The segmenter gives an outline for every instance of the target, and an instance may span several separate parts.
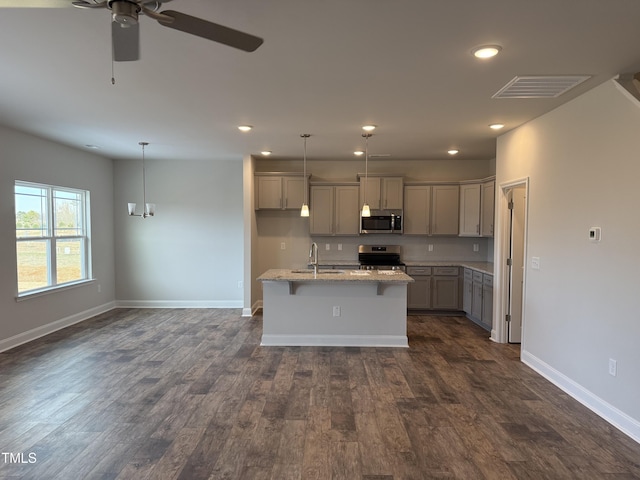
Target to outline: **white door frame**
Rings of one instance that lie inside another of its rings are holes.
[[[501,183],[496,190],[496,234],[494,250],[494,288],[494,298],[493,327],[491,333],[491,340],[500,343],[508,343],[508,328],[506,319],[508,304],[509,278],[506,260],[509,253],[510,231],[509,213],[507,194],[512,188],[525,186],[525,217],[524,248],[525,268],[523,280],[522,320],[523,324],[522,347],[525,341],[524,332],[526,298],[527,260],[528,230],[529,184],[529,177],[522,178]]]

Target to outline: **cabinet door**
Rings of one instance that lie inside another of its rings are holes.
[[[493,314],[493,285],[487,285],[486,282],[483,285],[483,301],[481,323],[490,330],[492,328]]]
[[[300,209],[304,201],[304,192],[305,182],[303,177],[290,177],[284,176],[282,181],[283,187],[283,209]]]
[[[493,237],[494,235],[495,196],[495,181],[485,183],[482,187],[481,206],[481,235],[484,237]]]
[[[471,313],[471,317],[478,321],[480,321],[482,317],[482,313],[483,289],[482,281],[477,281],[474,279],[472,286],[472,298]]]
[[[334,192],[334,187],[330,186],[312,186],[310,189],[310,231],[311,235],[333,235]]]
[[[337,235],[359,235],[360,210],[358,202],[359,200],[359,186],[339,186],[335,186],[335,224],[334,233]]]
[[[435,276],[432,278],[433,282],[433,287],[432,308],[436,309],[457,310],[459,307],[459,277],[457,276]]]
[[[432,202],[431,235],[458,235],[459,221],[459,185],[437,185],[432,187]]]
[[[282,177],[278,176],[258,176],[256,186],[256,209],[282,209]]]
[[[459,231],[459,236],[471,236],[475,237],[480,236],[480,212],[481,184],[465,184],[460,187],[460,208]]]
[[[386,209],[403,209],[403,177],[389,177],[387,178],[382,178],[382,189],[381,208]]]
[[[473,284],[472,280],[465,278],[463,282],[463,310],[467,315],[471,315],[471,311],[473,290]]]
[[[404,221],[403,234],[426,235],[430,233],[430,214],[431,186],[412,186],[404,187]]]
[[[412,309],[431,309],[431,276],[413,276],[414,282],[407,284],[407,308]]]
[[[369,204],[371,210],[377,210],[381,209],[381,177],[367,177],[369,178],[360,177],[360,208],[365,202]]]

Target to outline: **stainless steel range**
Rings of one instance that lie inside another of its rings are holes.
[[[398,270],[405,271],[405,265],[401,260],[401,246],[397,245],[360,245],[358,248],[358,258],[360,265],[360,269],[367,270]]]

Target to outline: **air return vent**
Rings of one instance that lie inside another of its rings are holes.
[[[495,94],[491,98],[555,98],[563,94],[572,88],[592,77],[588,75],[574,75],[572,76],[516,76]]]

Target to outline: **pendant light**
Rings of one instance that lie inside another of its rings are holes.
[[[309,209],[307,201],[307,194],[308,190],[307,183],[306,166],[307,140],[310,136],[310,134],[303,134],[299,135],[304,139],[304,145],[303,168],[303,175],[304,195],[303,204],[301,208],[300,215],[302,217],[309,217]]]
[[[366,200],[366,191],[368,180],[368,139],[373,135],[370,133],[365,133],[361,135],[365,138],[365,178],[363,194],[363,204],[361,214],[362,217],[370,217],[371,215],[370,208]]]
[[[138,216],[144,219],[144,218],[155,215],[155,203],[146,203],[146,189],[145,166],[145,147],[150,143],[146,142],[139,142],[142,148],[142,169],[143,191],[143,199],[144,211],[140,214],[136,214],[136,203],[128,203],[128,210],[129,216]]]

